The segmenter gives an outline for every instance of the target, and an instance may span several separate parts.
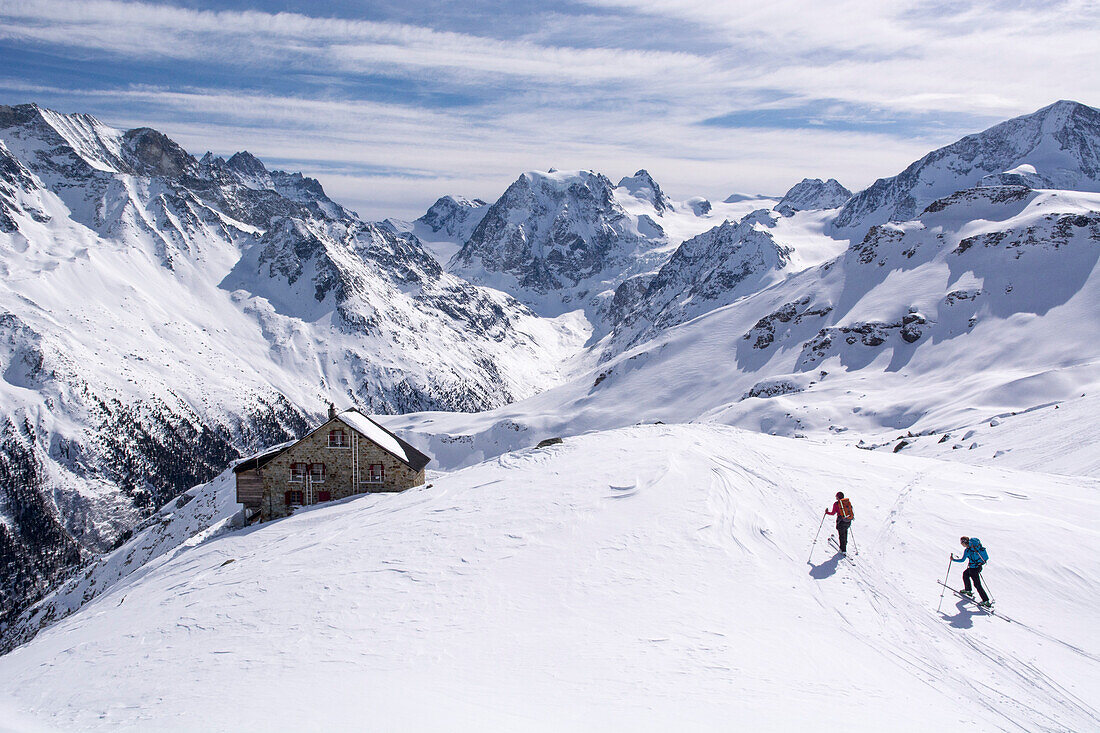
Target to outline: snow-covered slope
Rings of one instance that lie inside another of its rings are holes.
[[[483,410],[536,392],[559,378],[558,367],[588,337],[581,325],[540,319],[509,296],[470,285],[444,272],[414,237],[363,222],[327,197],[317,180],[266,168],[250,153],[197,159],[153,129],[115,130],[86,115],[63,115],[32,105],[0,108],[0,440],[6,460],[0,461],[0,620],[40,593],[83,556],[109,548],[118,537],[180,492],[219,473],[241,450],[292,438],[331,400],[379,413],[423,409]]]
[[[889,221],[904,221],[915,217],[932,202],[959,190],[979,185],[1022,185],[1030,187],[1100,192],[1100,110],[1073,101],[1059,101],[1031,114],[1012,119],[932,152],[912,164],[897,176],[878,180],[869,188],[855,195],[842,209],[835,222],[837,229],[846,236],[860,237],[869,226]]]
[[[4,706],[63,730],[142,730],[355,728],[479,730],[744,729],[903,730],[1089,730],[1100,726],[1100,649],[1096,642],[1098,557],[1096,482],[969,467],[776,438],[711,426],[643,426],[567,439],[563,445],[509,455],[398,495],[367,496],[316,508],[280,522],[222,535],[157,561],[0,661]],[[992,555],[983,575],[1006,619],[987,616],[949,595],[936,612],[948,556],[961,534],[980,536]],[[857,557],[842,560],[822,540],[806,562],[823,510],[839,488],[855,500]],[[1047,547],[1074,550],[1035,552],[1035,536]]]
[[[0,643],[0,649],[6,651],[32,638],[39,630],[64,618],[132,574],[144,572],[149,565],[163,556],[184,550],[232,528],[234,519],[242,512],[236,500],[236,485],[232,471],[226,470],[214,480],[188,490],[119,538],[118,547],[97,557],[38,602],[14,618]]]

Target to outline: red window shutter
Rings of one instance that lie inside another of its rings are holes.
[[[331,500],[331,491],[318,491],[318,502],[326,502]]]

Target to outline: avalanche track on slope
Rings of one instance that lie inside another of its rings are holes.
[[[370,727],[380,729],[704,729],[927,730],[968,725],[983,730],[1080,730],[1100,728],[1100,649],[1095,636],[1100,555],[1098,481],[966,466],[773,437],[712,425],[639,426],[569,438],[563,445],[521,451],[438,478],[430,487],[319,506],[286,520],[222,535],[164,558],[0,660],[0,678],[10,680],[0,705],[64,729],[239,730]],[[935,612],[947,556],[962,533],[979,535],[992,552],[985,578],[1011,622],[977,613],[953,599]],[[857,559],[834,557],[822,538],[809,565],[806,559],[821,513],[840,488],[855,500]]]

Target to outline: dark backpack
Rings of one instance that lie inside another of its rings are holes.
[[[975,553],[980,559],[981,564],[988,562],[988,551],[982,545],[979,539],[972,537],[969,541],[969,549]]]

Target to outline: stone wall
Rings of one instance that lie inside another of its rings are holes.
[[[325,464],[325,478],[323,483],[313,482],[315,504],[320,491],[329,492],[331,501],[367,492],[396,492],[422,484],[425,480],[425,470],[414,471],[407,465],[370,441],[336,418],[331,420],[273,459],[262,467],[263,497],[260,517],[261,521],[287,516],[289,512],[285,502],[285,491],[302,491],[305,500],[306,481],[291,482],[291,463]],[[354,462],[357,451],[361,479],[367,478],[370,464],[382,464],[384,479],[382,483],[361,483],[354,485]],[[339,448],[328,446],[329,433],[335,429],[344,429],[350,446]],[[353,436],[357,436],[359,450],[352,449]]]

